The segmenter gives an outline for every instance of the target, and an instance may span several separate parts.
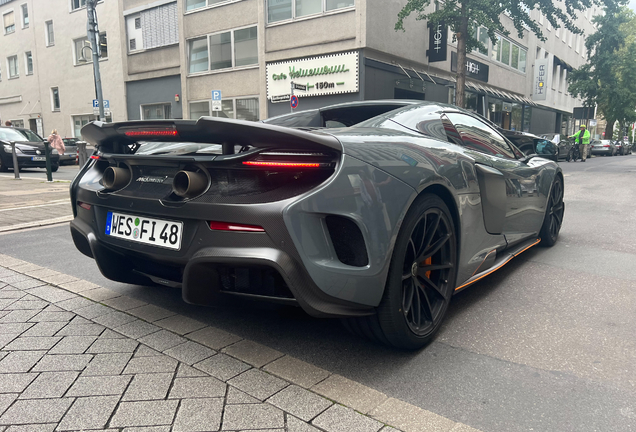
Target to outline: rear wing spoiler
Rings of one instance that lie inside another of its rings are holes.
[[[98,121],[87,124],[81,131],[83,138],[104,153],[117,153],[121,154],[132,153],[131,146],[140,141],[209,143],[223,145],[223,154],[234,154],[234,146],[248,146],[260,148],[270,148],[296,150],[334,150],[342,152],[342,145],[335,137],[318,131],[311,132],[257,122],[209,117],[202,117],[198,120],[160,120],[107,123]]]

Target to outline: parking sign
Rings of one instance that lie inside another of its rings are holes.
[[[222,94],[221,90],[213,90],[211,91],[212,101],[212,111],[222,111]]]

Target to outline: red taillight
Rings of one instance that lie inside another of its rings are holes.
[[[91,205],[83,202],[78,202],[78,205],[82,208],[88,210],[92,209],[91,208]]]
[[[264,228],[260,227],[260,226],[239,224],[224,222],[210,221],[209,226],[211,230],[230,231],[256,232],[265,232]]]
[[[605,145],[602,147],[608,148],[611,146],[609,145]]]
[[[171,128],[167,129],[168,128],[161,128],[159,129],[155,128],[150,129],[143,129],[129,130],[125,132],[125,135],[129,137],[170,137],[179,136],[176,130]]]
[[[100,159],[100,156],[98,155],[92,155],[91,154],[90,159],[96,160]]]
[[[318,168],[322,165],[319,163],[312,163],[290,162],[262,161],[243,161],[243,165],[262,167],[283,168]]]

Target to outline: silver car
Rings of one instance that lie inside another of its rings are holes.
[[[592,140],[591,145],[591,153],[594,155],[602,155],[613,156],[617,154],[617,148],[614,143],[610,140]]]

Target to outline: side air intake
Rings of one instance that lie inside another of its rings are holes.
[[[346,217],[330,215],[326,217],[326,222],[330,237],[336,253],[339,260],[344,264],[357,267],[363,267],[368,265],[369,261],[365,242],[361,230],[355,222]]]

